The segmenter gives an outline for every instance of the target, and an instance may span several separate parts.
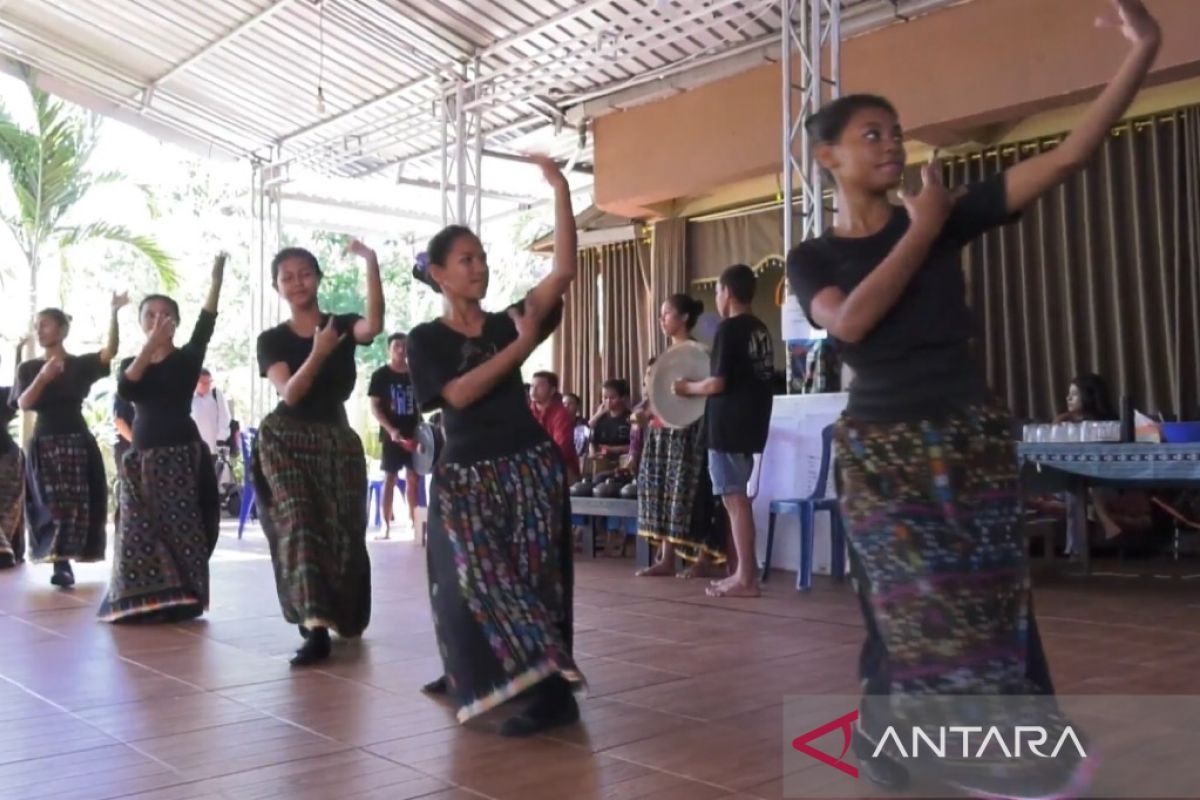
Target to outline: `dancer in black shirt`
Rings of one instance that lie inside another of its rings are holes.
[[[501,733],[520,737],[579,719],[571,684],[583,684],[572,657],[572,548],[565,466],[557,446],[531,413],[519,366],[561,320],[562,298],[576,274],[576,233],[568,183],[553,162],[541,158],[540,165],[556,196],[554,264],[551,274],[506,313],[487,313],[480,307],[488,286],[488,264],[479,238],[467,228],[452,225],[435,236],[413,273],[444,297],[445,312],[439,319],[415,327],[409,335],[409,363],[420,409],[442,411],[446,442],[433,475],[428,530],[429,588],[445,676],[426,687],[426,691],[448,691],[459,704],[458,718],[463,723],[532,689],[530,705],[504,722]]]
[[[909,779],[900,761],[873,758],[896,708],[934,728],[951,717],[934,704],[917,708],[917,698],[949,695],[1042,696],[1043,726],[1054,740],[1066,723],[1053,707],[1053,688],[1032,612],[1027,552],[1018,521],[1017,468],[1010,415],[992,396],[969,344],[974,326],[966,301],[960,251],[969,241],[1002,224],[1088,163],[1130,104],[1153,63],[1160,41],[1159,26],[1139,0],[1113,0],[1116,26],[1132,45],[1116,75],[1061,144],[952,195],[934,165],[925,166],[921,191],[892,206],[887,195],[899,186],[905,161],[903,134],[895,109],[883,98],[855,94],[832,102],[807,122],[821,164],[837,182],[837,210],[832,229],[797,246],[788,256],[788,282],[811,321],[828,331],[855,374],[847,410],[834,432],[841,503],[867,635],[860,668],[865,698],[853,741],[866,772],[876,782],[897,788]],[[996,769],[994,761],[931,764],[932,777],[973,796],[1012,797],[1078,796],[1090,764],[1070,756],[1054,759],[1015,759]],[[1010,724],[1026,706],[1014,703],[994,707],[998,726]]]
[[[214,328],[227,255],[221,253],[213,263],[211,288],[188,343],[176,348],[173,337],[181,315],[176,301],[164,295],[148,295],[139,306],[139,318],[147,338],[138,356],[123,360],[118,377],[119,397],[134,404],[132,449],[124,455],[120,493],[121,514],[115,542],[111,580],[98,614],[102,621],[173,621],[197,617],[207,609],[209,598],[208,560],[216,544],[219,527],[219,497],[210,454],[191,417],[191,400]]]
[[[70,561],[91,562],[102,561],[106,555],[107,485],[102,454],[83,416],[82,406],[93,384],[109,374],[110,365],[119,346],[118,311],[129,302],[126,294],[113,294],[107,344],[100,351],[82,356],[69,355],[63,343],[70,331],[70,318],[61,310],[53,307],[39,312],[35,321],[38,341],[45,355],[20,364],[11,400],[22,410],[37,412],[37,419],[26,455],[26,511],[30,536],[29,547],[32,562],[54,564],[53,585],[66,589],[76,583]]]
[[[286,248],[271,261],[274,287],[290,306],[290,319],[258,336],[257,346],[260,374],[272,381],[282,401],[261,423],[252,464],[261,521],[270,545],[280,603],[285,620],[298,626],[306,641],[290,662],[296,666],[312,665],[331,654],[330,628],[343,637],[359,637],[369,623],[371,603],[370,565],[366,545],[366,463],[361,441],[349,424],[344,407],[356,381],[355,347],[370,345],[382,330],[384,308],[378,261],[374,252],[356,240],[348,249],[367,263],[367,316],[325,313],[318,307],[317,292],[323,274],[315,257],[304,249]]]

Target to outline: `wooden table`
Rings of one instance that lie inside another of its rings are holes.
[[[1087,525],[1087,492],[1090,486],[1109,486],[1169,488],[1200,488],[1200,443],[1178,444],[1131,443],[1023,443],[1018,443],[1018,461],[1022,502],[1026,493],[1071,492],[1074,496],[1072,525],[1081,532],[1082,546],[1081,557],[1084,574],[1090,573],[1090,543]]]
[[[637,499],[618,498],[570,497],[571,514],[591,518],[591,524],[584,527],[583,536],[583,550],[586,557],[592,559],[596,557],[596,549],[597,529],[603,520],[612,518],[617,519],[637,519]],[[648,542],[642,537],[638,536],[636,542],[636,560],[638,564],[650,565],[651,554]]]

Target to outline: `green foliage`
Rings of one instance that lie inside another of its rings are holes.
[[[26,130],[17,125],[7,109],[0,105],[0,160],[5,166],[8,176],[9,197],[0,216],[24,255],[31,283],[31,304],[36,302],[38,268],[47,250],[62,251],[87,241],[98,240],[120,243],[150,262],[165,287],[174,286],[176,279],[172,260],[152,238],[103,222],[73,222],[70,217],[72,211],[94,187],[123,180],[119,173],[94,173],[88,169],[88,163],[95,149],[100,128],[100,117],[69,106],[37,88],[30,75],[25,75],[34,116],[34,129]]]

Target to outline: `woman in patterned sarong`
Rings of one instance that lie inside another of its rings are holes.
[[[718,574],[714,568],[726,562],[723,531],[714,521],[715,508],[707,464],[707,451],[703,417],[686,428],[669,428],[657,419],[647,401],[646,408],[634,413],[645,433],[638,477],[638,534],[660,549],[655,564],[637,571],[637,576],[662,576],[675,574],[675,555],[691,563],[679,576],[684,578],[705,577]],[[673,346],[694,340],[691,333],[703,311],[703,303],[685,294],[676,294],[665,300],[660,311],[660,327]]]
[[[122,361],[118,376],[118,394],[135,406],[132,449],[125,454],[119,493],[120,512],[109,586],[98,615],[105,622],[175,621],[195,618],[209,608],[209,559],[216,544],[219,527],[220,505],[212,457],[191,418],[191,402],[214,328],[226,257],[222,252],[213,263],[211,288],[189,341],[177,349],[172,338],[181,316],[177,302],[163,295],[148,295],[139,305],[139,318],[147,339],[138,356]]]
[[[76,357],[67,353],[64,343],[70,329],[70,318],[57,307],[39,311],[35,319],[36,335],[45,356],[24,362],[19,366],[11,400],[23,411],[38,413],[32,436],[27,445],[25,501],[29,537],[28,546],[32,562],[53,564],[52,584],[65,590],[76,583],[70,561],[97,562],[105,558],[108,491],[102,455],[81,411],[92,384],[107,376],[119,344],[118,311],[129,301],[126,295],[113,295],[107,345],[98,352]]]
[[[441,409],[446,441],[433,474],[428,532],[429,591],[445,676],[427,686],[425,691],[451,694],[459,707],[458,720],[468,721],[525,693],[530,702],[501,725],[502,735],[525,736],[579,719],[572,686],[583,686],[572,656],[573,565],[565,466],[558,448],[529,410],[519,366],[561,320],[563,295],[576,275],[576,233],[567,181],[552,161],[538,159],[544,175],[555,191],[555,263],[549,275],[506,313],[487,313],[480,307],[488,286],[488,265],[479,239],[467,228],[453,225],[434,236],[413,274],[444,297],[444,315],[409,332],[409,363],[420,409]]]
[[[891,205],[889,194],[901,184],[905,160],[902,128],[892,104],[880,97],[853,94],[833,101],[806,122],[819,162],[836,180],[838,212],[831,229],[796,246],[788,256],[788,282],[807,317],[837,340],[839,352],[855,372],[846,411],[834,430],[840,502],[848,534],[852,571],[868,635],[859,664],[864,696],[853,742],[868,778],[891,789],[901,788],[912,771],[972,796],[1038,798],[1078,795],[1095,762],[1069,749],[1059,758],[900,760],[884,738],[894,722],[929,733],[940,726],[987,721],[1011,735],[1012,726],[1040,723],[1054,742],[1069,724],[1058,708],[1033,613],[1028,556],[1018,523],[1016,458],[1010,414],[993,396],[971,347],[976,325],[967,303],[961,253],[965,245],[1006,222],[1088,163],[1127,108],[1152,64],[1160,42],[1159,27],[1139,0],[1113,0],[1116,26],[1132,44],[1118,73],[1059,146],[950,193],[935,163],[925,166],[919,194],[902,193],[903,207]]]
[[[261,522],[270,546],[279,600],[285,621],[297,625],[305,641],[290,661],[293,666],[312,665],[331,655],[330,629],[345,638],[360,636],[369,623],[371,606],[370,564],[366,544],[366,460],[361,441],[349,424],[344,406],[356,381],[355,347],[370,345],[383,328],[383,296],[376,254],[357,240],[349,248],[367,264],[367,316],[325,313],[318,307],[317,292],[323,274],[315,257],[304,249],[286,248],[272,260],[272,281],[290,309],[290,319],[258,336],[257,354],[260,373],[271,381],[282,401],[261,423],[252,463]]]

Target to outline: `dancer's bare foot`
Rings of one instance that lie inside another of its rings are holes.
[[[674,569],[672,564],[661,559],[651,566],[640,569],[635,574],[636,577],[645,577],[668,576],[674,574]]]
[[[756,598],[762,595],[756,582],[745,584],[732,578],[727,582],[717,585],[710,586],[705,590],[708,597]]]

